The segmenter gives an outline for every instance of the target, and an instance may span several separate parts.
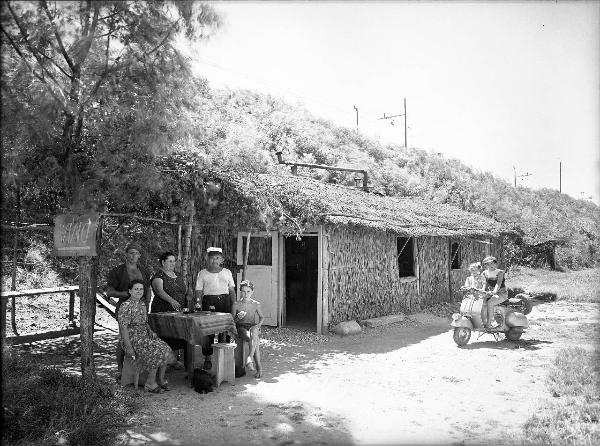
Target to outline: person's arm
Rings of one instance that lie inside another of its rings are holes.
[[[494,293],[492,294],[497,294],[501,286],[504,276],[504,275],[503,271],[499,271],[497,275],[497,281],[492,292]]]
[[[236,301],[235,282],[234,282],[232,274],[230,270],[226,270],[228,271],[228,287],[230,302],[230,306],[234,306],[233,305]]]
[[[256,325],[258,327],[259,327],[263,324],[264,320],[264,316],[261,310],[260,305],[261,304],[257,304],[256,310],[256,314],[259,316],[259,320]]]
[[[471,276],[468,276],[465,281],[464,285],[461,288],[461,290],[465,290],[470,288],[471,282]]]
[[[229,287],[229,291],[230,305],[232,306],[234,305],[237,299],[236,298],[235,287],[231,286]]]
[[[132,346],[131,341],[128,330],[128,323],[129,319],[122,310],[124,306],[121,306],[118,313],[118,318],[119,332],[123,342],[123,347],[126,355],[131,356],[129,357],[135,358],[135,352]]]
[[[163,288],[163,280],[160,278],[155,278],[152,283],[152,285],[156,293],[155,297],[158,297],[167,302],[177,311],[181,310],[181,305],[177,301],[167,294]]]

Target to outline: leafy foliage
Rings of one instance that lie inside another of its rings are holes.
[[[22,221],[51,222],[53,215],[73,206],[119,213],[131,213],[184,222],[194,200],[198,222],[217,216],[224,191],[210,182],[212,170],[231,171],[277,172],[274,150],[282,150],[286,161],[359,167],[368,171],[375,194],[421,197],[435,203],[446,203],[499,220],[515,230],[517,235],[509,244],[511,262],[536,264],[544,260],[526,255],[523,247],[551,240],[557,241],[558,264],[571,268],[595,266],[600,259],[600,213],[597,205],[546,189],[537,191],[514,187],[489,173],[474,170],[458,161],[417,149],[382,144],[355,131],[313,116],[306,110],[269,96],[249,91],[211,90],[204,80],[190,77],[187,61],[177,49],[177,35],[196,40],[207,36],[221,23],[210,7],[194,2],[143,2],[134,0],[84,3],[4,2],[2,9],[2,96],[2,180],[6,190],[1,208],[4,221],[16,221],[16,184],[20,186]],[[237,203],[235,213],[249,218],[253,205],[261,209],[255,223],[267,225],[274,219],[287,218],[256,199],[252,206],[247,202]],[[356,174],[299,168],[299,174],[328,182],[352,185]]]

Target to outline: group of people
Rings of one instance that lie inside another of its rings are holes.
[[[496,328],[498,325],[494,318],[494,307],[508,299],[508,294],[505,282],[505,272],[497,267],[497,258],[490,256],[484,258],[481,264],[478,262],[472,263],[469,267],[470,274],[461,289],[466,290],[472,289],[484,292],[488,296],[486,304],[484,308],[487,311],[482,311],[483,323],[486,328]],[[482,272],[482,264],[485,269]]]
[[[160,393],[170,390],[165,374],[169,364],[182,368],[174,352],[185,348],[186,340],[160,337],[148,325],[148,307],[151,313],[181,311],[185,308],[201,308],[202,310],[231,313],[236,323],[238,337],[248,342],[250,351],[246,361],[246,367],[254,371],[257,378],[262,377],[262,367],[260,359],[259,338],[260,328],[264,321],[259,302],[251,298],[255,287],[250,281],[241,281],[240,286],[240,300],[236,299],[235,285],[231,271],[221,266],[224,258],[221,248],[207,248],[208,266],[198,273],[194,294],[188,288],[182,277],[175,272],[176,256],[173,252],[165,252],[159,258],[159,269],[152,275],[138,264],[141,253],[139,245],[132,243],[126,247],[126,261],[109,272],[107,280],[106,295],[117,299],[116,310],[120,336],[116,354],[119,379],[122,372],[124,359],[130,357],[137,372],[149,372],[144,388],[150,393]],[[206,337],[202,350],[205,360],[203,368],[208,370],[212,368],[211,358],[213,350],[214,335]],[[218,339],[224,343],[230,339]]]

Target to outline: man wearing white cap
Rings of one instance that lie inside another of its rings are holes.
[[[235,285],[231,271],[221,266],[224,260],[222,249],[215,247],[210,247],[207,249],[208,259],[208,267],[200,271],[197,277],[195,291],[197,303],[205,311],[212,311],[230,313],[233,304],[236,300],[235,289]],[[212,365],[209,357],[213,354],[212,344],[214,340],[214,335],[209,335],[202,350],[205,360],[204,369],[210,369]]]

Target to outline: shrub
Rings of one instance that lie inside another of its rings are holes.
[[[64,438],[69,445],[104,446],[114,444],[119,429],[137,406],[134,396],[124,392],[114,385],[100,381],[84,386],[80,377],[70,375],[54,367],[41,366],[27,358],[14,355],[9,350],[3,353],[3,402],[4,428],[2,434],[2,444],[55,444],[58,436]]]
[[[526,442],[533,444],[572,445],[590,445],[600,444],[600,364],[597,352],[589,352],[579,347],[571,347],[560,350],[548,375],[549,391],[555,399],[542,408],[526,422],[524,426]]]

